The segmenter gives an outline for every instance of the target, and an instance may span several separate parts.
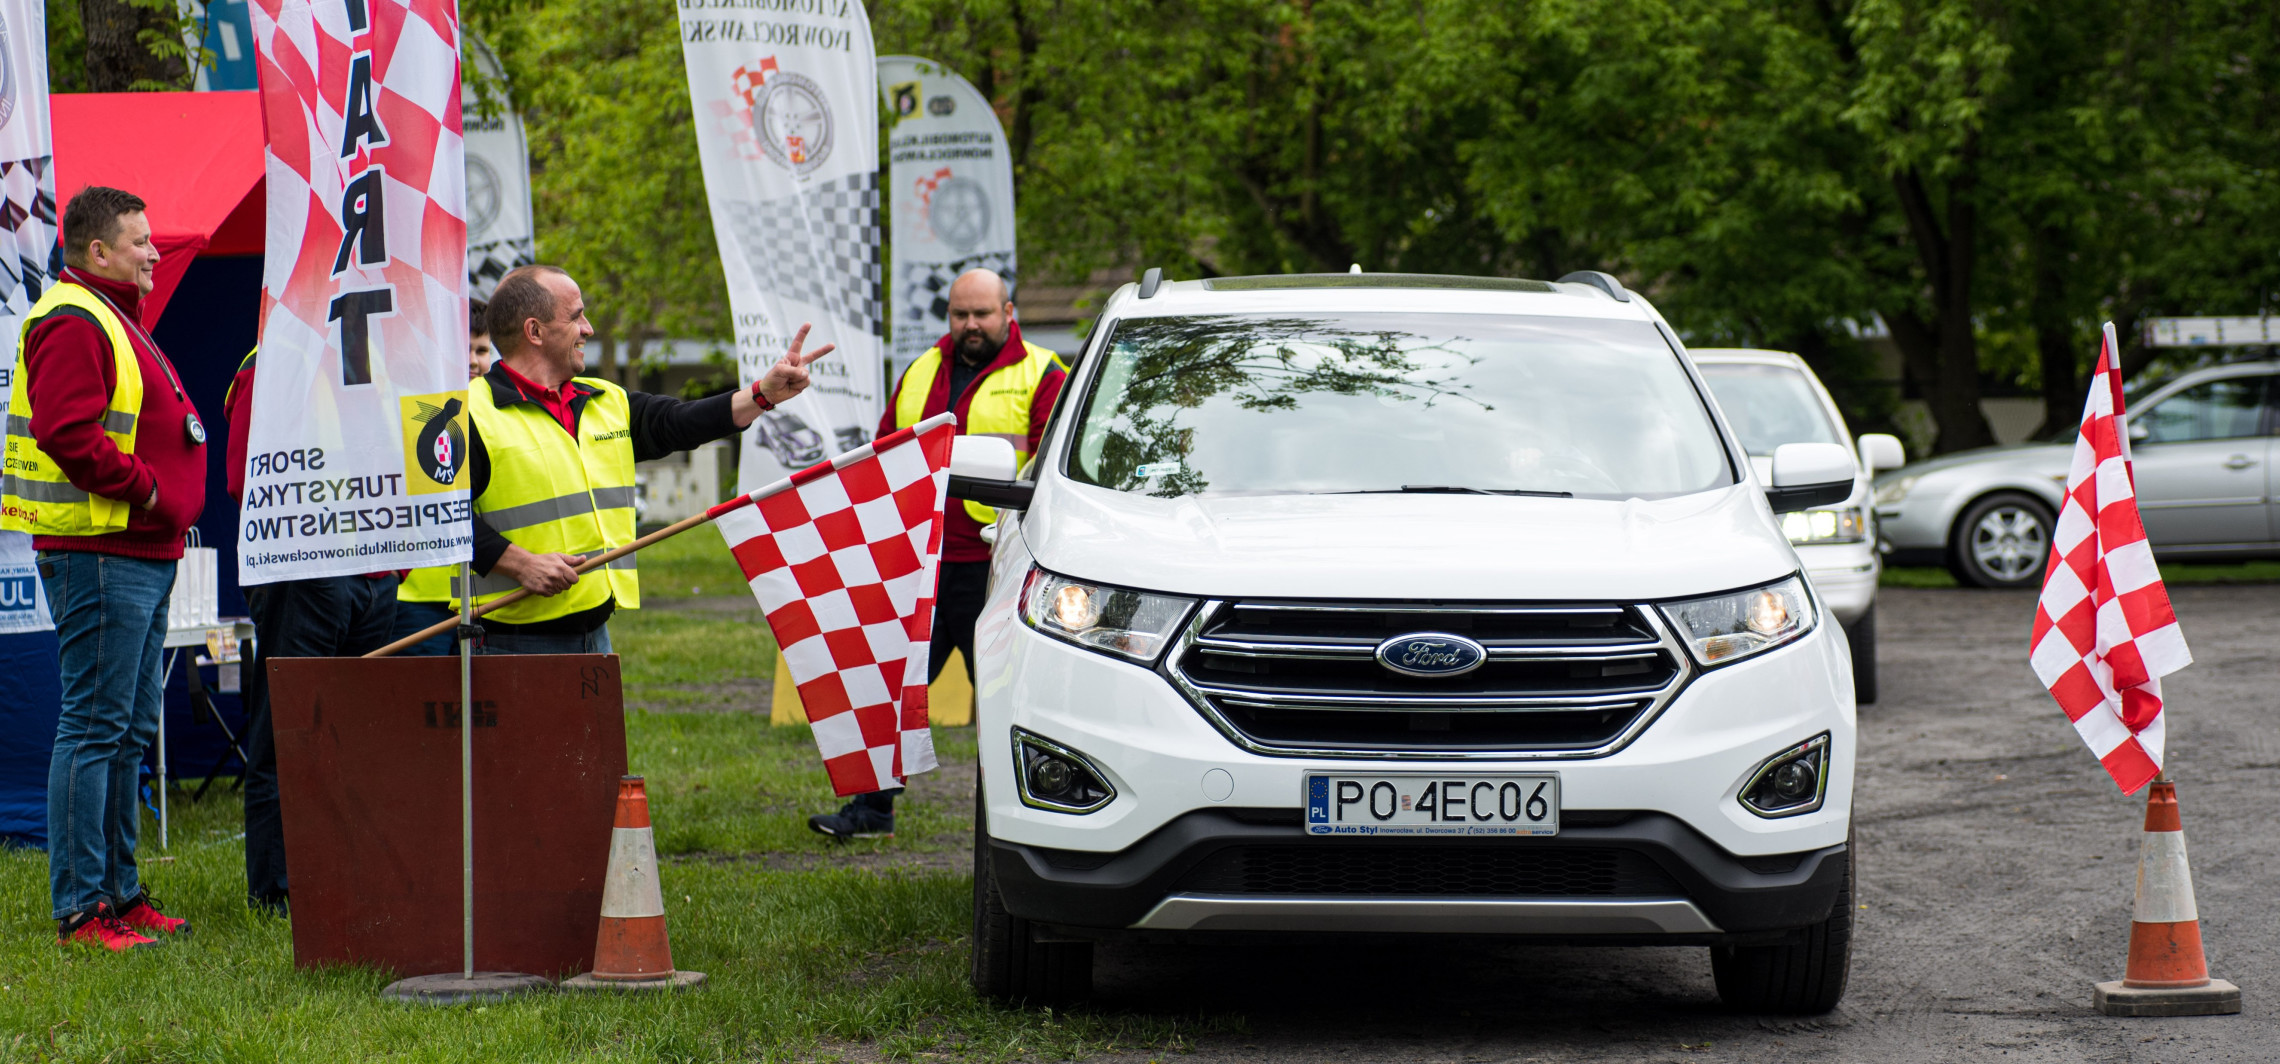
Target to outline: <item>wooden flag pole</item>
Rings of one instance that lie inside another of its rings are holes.
[[[709,522],[712,518],[710,513],[700,513],[639,538],[628,544],[585,559],[574,568],[581,575],[602,567],[619,558]],[[363,656],[368,657],[392,656],[431,637],[452,631],[463,622],[463,617],[456,615],[426,629],[395,641]],[[534,594],[527,589],[518,589],[492,601],[474,606],[464,619],[471,620],[493,610],[521,600]]]

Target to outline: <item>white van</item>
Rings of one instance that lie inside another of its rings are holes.
[[[1841,503],[1857,486],[1852,449],[1828,442],[1782,445],[1759,475],[1660,314],[1606,274],[1573,274],[1559,282],[1355,273],[1163,282],[1155,270],[1110,298],[1035,459],[1018,472],[1002,440],[960,439],[951,494],[999,506],[991,593],[976,636],[981,774],[975,821],[974,985],[983,994],[1022,1002],[1063,1002],[1088,993],[1093,942],[1118,935],[1295,936],[1414,933],[1709,946],[1721,997],[1738,1009],[1825,1012],[1842,996],[1848,966],[1855,703],[1846,640],[1804,574],[1778,514]]]

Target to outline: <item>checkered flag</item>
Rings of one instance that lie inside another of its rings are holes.
[[[937,767],[925,705],[935,583],[955,417],[943,413],[709,511],[746,575],[782,650],[836,792],[843,797],[900,786],[904,777]]]
[[[2113,327],[2108,323],[2077,440],[2031,637],[2031,666],[2123,792],[2133,793],[2161,772],[2165,730],[2160,678],[2192,662],[2145,535],[2135,501]]]

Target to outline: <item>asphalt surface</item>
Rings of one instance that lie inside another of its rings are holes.
[[[2119,978],[2124,965],[2143,801],[2118,793],[2025,664],[2033,593],[1885,589],[1879,611],[1884,702],[1863,710],[1856,817],[1860,884],[1849,992],[1835,1012],[1812,1018],[1769,1018],[1726,1013],[1716,999],[1706,949],[1566,948],[1442,943],[1290,949],[1117,945],[1103,948],[1095,971],[1098,1010],[1242,1017],[1236,1033],[1203,1034],[1186,1060],[1209,1061],[1980,1061],[2149,1062],[2280,1061],[2280,696],[2280,586],[2179,588],[2172,594],[2197,663],[2169,679],[2169,773],[2177,780],[2211,973],[2243,988],[2240,1016],[2158,1019],[2103,1018],[2091,1006],[2091,983]]]

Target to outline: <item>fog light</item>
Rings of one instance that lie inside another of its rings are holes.
[[[1012,730],[1016,788],[1023,804],[1038,809],[1077,814],[1089,813],[1107,806],[1117,795],[1106,774],[1079,752],[1018,728]]]
[[[1068,790],[1074,775],[1073,768],[1065,761],[1049,755],[1038,758],[1030,768],[1030,779],[1032,790],[1041,796],[1058,797]]]
[[[1777,754],[1756,766],[1739,789],[1738,800],[1753,813],[1768,818],[1793,816],[1818,810],[1824,803],[1831,745],[1830,734],[1824,733]]]
[[[1803,760],[1794,760],[1783,764],[1772,773],[1771,778],[1774,791],[1784,801],[1798,801],[1809,797],[1815,789],[1818,775],[1813,765]]]

